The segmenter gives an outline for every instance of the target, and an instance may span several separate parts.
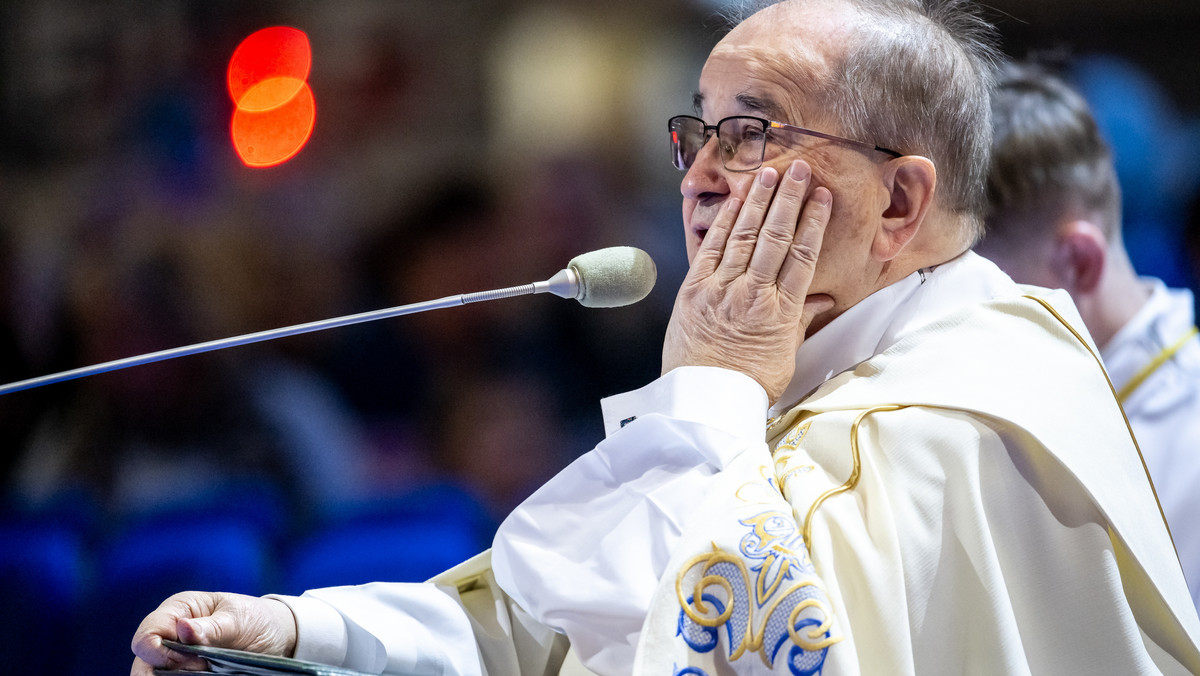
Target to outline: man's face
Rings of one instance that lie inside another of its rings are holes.
[[[751,115],[839,135],[840,127],[823,109],[820,83],[836,59],[853,23],[853,11],[839,4],[819,3],[787,3],[773,6],[744,21],[714,48],[702,71],[698,93],[699,115],[710,125],[727,116]],[[793,159],[805,159],[812,168],[812,186],[826,186],[833,195],[833,213],[826,232],[810,294],[829,294],[837,302],[833,312],[839,313],[873,292],[880,268],[870,258],[870,246],[880,214],[887,209],[889,196],[879,179],[879,159],[846,146],[787,131],[776,131],[768,144],[763,164],[784,173]],[[757,172],[731,172],[723,167],[713,139],[701,150],[682,182],[684,235],[690,263],[723,204],[730,198],[745,199]]]

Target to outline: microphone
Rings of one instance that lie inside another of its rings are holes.
[[[657,275],[656,266],[648,254],[634,247],[618,246],[585,253],[571,259],[565,268],[546,281],[501,289],[465,294],[253,333],[140,355],[11,383],[0,386],[0,395],[149,363],[316,331],[471,303],[547,292],[563,298],[573,298],[586,307],[612,308],[632,304],[644,298],[654,286]]]
[[[620,246],[602,249],[582,254],[569,261],[568,267],[544,283],[553,287],[557,283],[561,288],[563,276],[568,278],[564,291],[548,288],[550,292],[561,297],[574,298],[586,307],[607,308],[624,306],[642,300],[655,285],[657,273],[655,264],[648,254],[634,247]],[[573,276],[576,280],[574,284],[568,279]]]

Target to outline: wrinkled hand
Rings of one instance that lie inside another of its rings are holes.
[[[762,384],[772,404],[776,402],[794,375],[795,354],[813,317],[833,307],[834,301],[827,295],[808,296],[824,231],[831,214],[832,194],[823,186],[809,192],[811,171],[806,163],[797,159],[782,178],[774,168],[760,168],[744,204],[734,198],[729,198],[705,237],[678,294],[666,335],[663,357],[663,373],[684,365],[718,366],[746,373]]]
[[[275,655],[290,656],[294,653],[296,638],[295,620],[289,608],[281,601],[229,593],[183,592],[170,597],[142,621],[132,641],[132,649],[136,656],[131,671],[131,676],[152,676],[154,667],[187,670],[201,670],[206,668],[206,660],[180,654],[163,646],[162,639],[176,640],[184,643],[223,647]]]

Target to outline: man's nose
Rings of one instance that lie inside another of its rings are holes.
[[[694,161],[685,174],[681,184],[681,193],[685,199],[700,201],[729,194],[729,185],[725,178],[725,170],[719,154],[719,141],[714,135],[699,150]]]

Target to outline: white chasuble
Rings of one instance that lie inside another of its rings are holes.
[[[743,452],[709,484],[669,560],[642,629],[634,673],[703,676],[723,674],[1134,673],[1194,673],[1200,663],[1195,641],[1200,625],[1190,605],[1161,516],[1115,399],[1089,347],[1043,302],[1030,296],[951,316],[834,378],[770,427],[767,444]]]

